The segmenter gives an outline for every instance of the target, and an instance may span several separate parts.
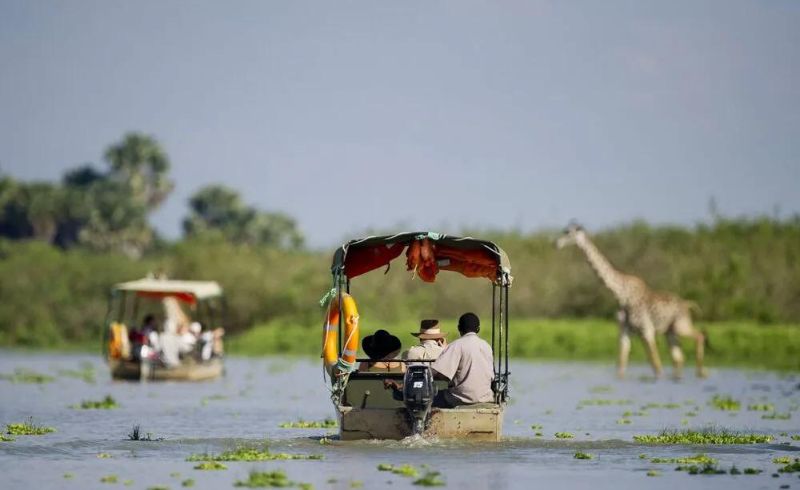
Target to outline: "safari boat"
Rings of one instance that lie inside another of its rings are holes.
[[[116,284],[111,291],[104,331],[103,351],[113,379],[142,380],[202,381],[219,377],[224,371],[221,337],[224,331],[221,327],[225,317],[225,302],[222,290],[218,283],[211,281],[185,281],[148,278]],[[164,354],[171,349],[175,350],[171,360]],[[143,324],[148,317],[153,325]]]
[[[328,306],[323,331],[323,359],[326,370],[331,376],[331,397],[338,417],[341,440],[374,439],[400,439],[417,434],[428,437],[497,441],[502,437],[503,416],[508,396],[508,293],[512,280],[509,258],[504,251],[493,242],[466,237],[457,237],[429,232],[413,232],[387,236],[373,236],[348,242],[335,251],[332,264],[333,286],[321,303]],[[491,344],[494,358],[493,403],[466,405],[453,408],[431,407],[437,390],[447,389],[448,381],[434,379],[428,361],[406,361],[395,359],[383,361],[404,362],[408,366],[405,373],[375,372],[360,372],[355,369],[358,362],[376,359],[358,359],[359,315],[351,289],[351,280],[370,271],[387,266],[405,251],[407,267],[424,282],[434,282],[439,271],[453,271],[469,278],[488,280],[491,285],[492,307]],[[385,389],[384,380],[403,382],[402,400],[391,390]]]

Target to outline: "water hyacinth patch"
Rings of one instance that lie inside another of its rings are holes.
[[[193,487],[195,484],[195,480],[191,478],[187,478],[189,479],[186,479],[181,482],[182,487]]]
[[[211,454],[194,454],[188,457],[186,461],[261,461],[284,460],[319,460],[323,459],[323,455],[309,455],[282,453],[271,453],[265,444],[262,448],[244,446],[215,455]]]
[[[790,412],[784,413],[780,413],[774,412],[770,414],[765,414],[761,417],[762,419],[771,420],[787,420],[791,419],[791,414]]]
[[[711,406],[719,410],[728,411],[736,411],[740,410],[741,404],[738,400],[733,399],[731,396],[727,395],[724,396],[720,395],[714,395],[714,396],[709,403]]]
[[[227,466],[219,462],[215,461],[206,461],[194,466],[194,469],[199,470],[213,471],[220,470],[226,470]]]
[[[419,479],[413,481],[413,484],[419,486],[424,486],[428,487],[435,486],[444,486],[446,485],[445,481],[441,479],[441,474],[437,471],[429,471]]]
[[[0,442],[11,442],[15,441],[15,438],[0,434]]]
[[[629,405],[633,403],[631,400],[625,399],[586,399],[579,401],[578,407],[592,406],[604,406],[625,405]]]
[[[788,464],[792,461],[790,457],[788,456],[783,456],[781,457],[777,457],[773,458],[772,462],[775,464]]]
[[[234,483],[234,487],[262,488],[269,487],[279,487],[281,488],[296,487],[303,489],[309,489],[313,488],[310,484],[291,481],[283,470],[277,470],[270,472],[250,471],[247,481],[238,480]]]
[[[102,477],[101,477],[100,481],[101,483],[105,483],[114,484],[118,482],[118,478],[117,475],[109,475]]]
[[[587,460],[595,459],[594,458],[595,456],[591,454],[578,451],[573,455],[574,459]]]
[[[73,405],[69,408],[88,410],[93,409],[114,409],[119,408],[119,404],[116,401],[111,395],[108,395],[99,401],[87,400],[82,401],[79,405]]]
[[[757,411],[774,412],[775,409],[773,404],[769,403],[766,403],[762,404],[752,404],[748,405],[748,410],[751,411]]]
[[[678,403],[648,403],[642,407],[642,410],[655,409],[678,409],[682,406]]]
[[[787,464],[781,468],[777,469],[779,473],[791,473],[800,472],[800,458],[794,458],[793,462]]]
[[[699,453],[692,456],[673,458],[663,458],[655,457],[650,459],[650,462],[656,464],[678,464],[682,465],[701,464],[716,464],[717,460],[708,456],[703,453]]]
[[[763,472],[764,471],[760,469],[752,468],[748,467],[743,470],[744,475],[757,475]]]
[[[559,439],[570,439],[574,438],[574,434],[567,432],[555,432],[554,436]]]
[[[31,384],[40,384],[49,383],[55,380],[54,376],[45,375],[29,369],[23,368],[16,368],[12,374],[0,374],[0,379],[4,379],[16,384],[24,383]]]
[[[619,425],[627,425],[632,423],[633,422],[629,419],[624,418],[620,419],[619,419],[615,422]]]
[[[790,438],[795,441],[800,441],[800,434],[796,434],[798,435],[791,435]]]
[[[32,416],[25,423],[6,424],[6,433],[10,435],[42,435],[55,432],[55,428],[34,425]]]
[[[771,435],[757,434],[749,434],[736,432],[725,429],[708,428],[697,431],[689,429],[683,431],[673,430],[665,430],[656,435],[636,435],[632,437],[636,442],[656,444],[750,444],[770,442],[773,438]]]
[[[308,429],[311,428],[326,428],[326,429],[339,427],[337,421],[331,418],[327,418],[322,421],[308,421],[301,419],[297,421],[293,422],[285,422],[280,424],[278,428]]]
[[[658,470],[648,470],[646,474],[649,477],[654,477],[661,476],[661,472]]]
[[[687,471],[691,475],[696,475],[700,474],[705,475],[715,475],[726,474],[726,471],[717,467],[716,464],[710,463],[706,463],[701,466],[700,465],[680,466],[676,467],[676,471]]]

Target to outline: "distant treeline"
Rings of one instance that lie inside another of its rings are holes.
[[[289,328],[309,328],[309,341],[317,342],[316,329],[323,317],[317,301],[331,285],[329,269],[332,250],[320,253],[285,244],[236,242],[221,232],[189,237],[175,244],[163,243],[136,258],[119,251],[100,252],[87,246],[65,248],[33,239],[0,241],[0,345],[42,346],[95,340],[100,334],[110,286],[116,282],[142,277],[149,272],[163,272],[174,278],[218,280],[229,298],[229,327],[234,333],[258,323],[277,321]],[[699,304],[698,317],[704,321],[753,320],[762,323],[800,323],[800,216],[784,219],[716,219],[711,224],[692,227],[652,226],[640,222],[599,231],[592,236],[596,244],[620,270],[638,275],[655,288],[673,291]],[[510,256],[514,281],[510,297],[511,318],[584,317],[613,317],[616,302],[592,272],[578,249],[556,250],[552,242],[559,232],[542,231],[529,234],[473,231],[471,235],[496,241]],[[443,271],[432,285],[410,277],[401,256],[388,271],[377,270],[353,281],[352,288],[363,321],[371,326],[402,322],[412,324],[421,317],[455,318],[464,310],[474,310],[486,316],[491,309],[489,281],[465,278]]]

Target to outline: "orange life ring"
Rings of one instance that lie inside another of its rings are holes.
[[[352,370],[355,366],[359,343],[359,317],[355,300],[350,294],[341,293],[341,303],[344,314],[344,336],[345,342],[341,358],[338,355],[338,329],[340,317],[339,301],[337,297],[333,298],[330,303],[323,333],[323,358],[326,367],[331,368],[337,365],[344,370]]]
[[[349,294],[342,294],[342,307],[344,315],[344,323],[345,329],[344,336],[345,342],[341,359],[344,363],[345,367],[354,368],[359,345],[359,316],[354,298]]]
[[[323,330],[323,357],[324,363],[327,368],[331,368],[337,363],[338,357],[338,344],[337,340],[338,336],[339,314],[339,304],[335,297],[329,303],[326,321]]]

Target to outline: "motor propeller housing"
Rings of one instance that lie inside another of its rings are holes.
[[[415,434],[421,434],[424,430],[437,389],[435,385],[431,368],[426,365],[409,365],[404,377],[403,394],[403,400],[409,417],[409,421],[412,425]]]

